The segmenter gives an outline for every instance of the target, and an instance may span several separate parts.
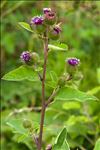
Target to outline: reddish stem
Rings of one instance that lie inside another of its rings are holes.
[[[42,86],[42,104],[41,117],[40,128],[39,139],[38,146],[38,150],[41,150],[42,146],[42,142],[43,128],[45,113],[45,108],[46,110],[45,103],[45,85],[46,71],[47,60],[48,52],[48,40],[47,35],[45,35],[44,42],[44,62],[43,71]]]

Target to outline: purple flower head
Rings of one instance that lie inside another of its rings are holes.
[[[59,34],[61,32],[61,28],[58,26],[57,26],[53,28],[54,34]]]
[[[43,8],[44,15],[45,14],[51,12],[51,8]]]
[[[55,12],[51,11],[47,13],[45,13],[45,18],[49,20],[55,19],[56,15]]]
[[[79,65],[80,61],[79,59],[75,58],[68,58],[67,61],[68,64],[72,66],[76,66]]]
[[[22,61],[27,63],[28,62],[29,62],[31,58],[30,53],[31,52],[25,51],[21,53],[23,54],[20,55],[20,57]]]
[[[35,17],[31,19],[31,24],[39,25],[43,24],[44,19],[41,15],[40,17],[38,16]]]

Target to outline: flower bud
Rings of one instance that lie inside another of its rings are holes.
[[[31,58],[30,52],[29,51],[25,51],[21,53],[20,57],[23,63],[24,62],[26,64],[30,64]]]
[[[65,74],[61,76],[58,81],[58,85],[61,87],[62,87],[66,84],[67,78],[67,74]]]
[[[49,33],[49,38],[53,40],[58,40],[60,36],[61,29],[58,24],[57,26],[56,24],[56,27],[55,25]]]
[[[66,61],[67,69],[68,73],[72,75],[73,74],[76,72],[78,65],[79,67],[80,61],[80,60],[76,58],[68,58]]]
[[[24,53],[23,51],[20,57],[23,63],[27,64],[28,65],[32,65],[38,63],[39,59],[39,55],[38,54],[34,52],[32,53],[28,51],[24,51]]]
[[[39,59],[39,57],[38,53],[34,52],[32,52],[31,55],[31,59],[32,59],[34,63],[38,63]]]
[[[45,14],[51,12],[51,8],[43,8],[43,13]]]
[[[74,76],[74,80],[78,81],[83,79],[83,74],[81,72],[77,72]]]
[[[46,150],[52,150],[52,145],[50,143],[48,146],[47,144]]]
[[[47,12],[47,10],[45,14],[44,12],[44,20],[45,24],[50,25],[51,25],[55,24],[56,20],[56,13],[52,11]]]
[[[23,127],[26,128],[31,128],[32,126],[31,121],[30,120],[24,119],[23,122]]]
[[[37,31],[38,32],[40,33],[45,31],[44,20],[43,16],[35,16],[35,17],[31,19],[31,25],[33,29],[34,27]]]
[[[68,64],[75,67],[75,66],[79,65],[80,61],[79,59],[75,58],[68,58],[67,60]]]

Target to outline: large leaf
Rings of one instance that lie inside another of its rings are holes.
[[[22,65],[24,66],[21,66],[18,68],[4,75],[2,79],[12,81],[20,81],[25,80],[34,81],[38,81],[38,77],[37,74],[33,69],[33,68],[26,66]]]
[[[61,149],[62,146],[66,138],[67,132],[66,128],[64,127],[63,129],[58,135],[56,139],[55,144],[53,148],[55,150]]]
[[[59,150],[70,150],[69,144],[68,143],[66,139],[65,139],[64,143],[62,147],[63,148]]]
[[[69,87],[65,87],[61,89],[58,93],[55,98],[55,100],[73,100],[82,102],[92,100],[98,100],[95,96],[87,94],[88,93],[83,92],[73,88]]]
[[[28,23],[24,22],[19,22],[19,25],[25,29],[31,32],[33,32],[33,31]]]
[[[48,47],[50,50],[63,51],[67,51],[68,50],[68,46],[66,44],[62,43],[57,43],[53,45],[51,44],[49,44]]]
[[[96,142],[94,149],[95,150],[100,150],[100,137]]]
[[[28,133],[26,129],[25,130],[22,124],[22,120],[20,119],[11,119],[11,118],[7,121],[7,125],[11,127],[13,129],[14,133],[18,133],[22,135],[26,135],[27,137],[27,133]]]
[[[80,103],[79,102],[67,101],[69,102],[65,102],[62,106],[62,108],[66,110],[75,109],[80,109],[81,107]]]

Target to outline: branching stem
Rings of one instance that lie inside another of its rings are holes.
[[[52,101],[52,100],[55,96],[59,90],[59,86],[55,89],[54,89],[51,95],[48,99],[46,103],[46,107],[48,107],[48,106]]]
[[[42,145],[42,141],[43,129],[44,120],[45,114],[45,108],[46,110],[45,101],[45,85],[46,71],[47,62],[48,50],[48,42],[47,33],[45,33],[44,44],[44,63],[43,70],[42,85],[42,104],[41,117],[40,128],[39,139],[38,146],[38,150],[41,150]]]

